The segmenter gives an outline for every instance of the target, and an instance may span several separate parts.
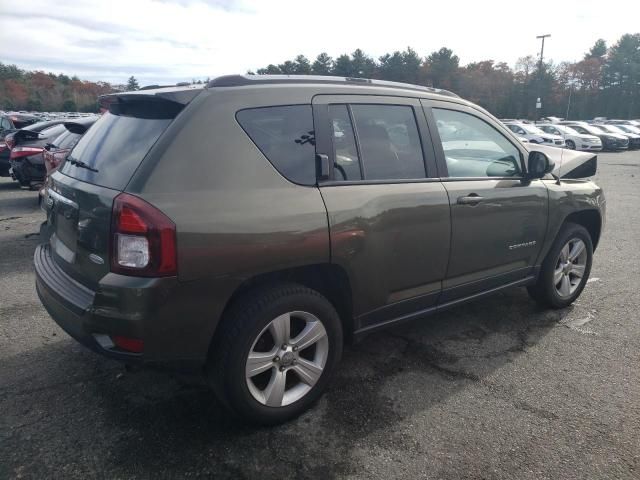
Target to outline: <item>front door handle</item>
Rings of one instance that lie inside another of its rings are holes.
[[[476,194],[469,194],[471,195],[467,196],[458,197],[457,202],[458,204],[463,205],[472,205],[472,206],[476,205],[482,201],[483,197],[479,196]]]

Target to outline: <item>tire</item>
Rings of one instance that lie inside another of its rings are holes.
[[[566,223],[559,232],[550,250],[544,260],[536,284],[527,288],[531,297],[542,306],[557,309],[565,308],[576,300],[581,293],[589,277],[593,255],[593,246],[591,238],[588,232],[583,226],[572,223]],[[580,254],[576,254],[580,245],[584,247]]]
[[[568,149],[574,150],[576,149],[576,145],[575,145],[574,141],[570,140],[566,140],[566,145]]]
[[[321,396],[342,354],[343,338],[342,326],[338,315],[329,301],[316,291],[297,284],[288,283],[256,290],[236,302],[223,317],[214,341],[207,368],[207,375],[217,395],[223,403],[243,419],[255,424],[270,425],[281,423],[296,417],[311,407]],[[261,363],[255,363],[255,372],[249,372],[249,354]],[[281,328],[288,324],[290,328],[289,335]],[[298,372],[307,377],[305,382]],[[282,338],[286,347],[283,351]]]

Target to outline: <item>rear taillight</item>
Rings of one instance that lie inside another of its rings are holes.
[[[158,209],[138,197],[125,193],[120,193],[114,200],[112,214],[110,260],[112,272],[128,275],[153,277],[177,275],[176,227],[174,223]]]
[[[8,148],[5,142],[0,142],[0,153],[4,151],[4,150]]]
[[[18,146],[13,148],[12,149],[10,155],[10,159],[16,159],[30,156],[40,154],[45,150],[43,148],[35,147],[26,147]]]
[[[144,349],[144,343],[142,340],[128,337],[120,336],[111,336],[114,345],[123,350],[134,353],[142,353]]]

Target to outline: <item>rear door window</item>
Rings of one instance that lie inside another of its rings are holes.
[[[314,185],[316,181],[315,150],[315,135],[313,123],[312,109],[310,105],[291,105],[283,106],[265,107],[241,110],[236,115],[237,120],[246,133],[275,168],[286,178],[295,183],[306,185]]]
[[[112,105],[108,111],[87,132],[74,147],[60,171],[66,175],[90,183],[118,190],[124,189],[135,171],[149,151],[183,106],[171,102],[147,101],[132,101]],[[85,168],[78,165],[74,160],[86,164]]]
[[[412,106],[395,105],[351,104],[351,108],[362,159],[364,179],[372,180],[417,179],[425,178],[426,173],[420,138]]]

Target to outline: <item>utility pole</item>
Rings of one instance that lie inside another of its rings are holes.
[[[551,34],[546,34],[535,37],[542,40],[538,72],[538,97],[536,101],[536,120],[539,119],[542,106],[541,100],[542,92],[542,69],[543,63],[544,49],[545,39],[551,36]]]

